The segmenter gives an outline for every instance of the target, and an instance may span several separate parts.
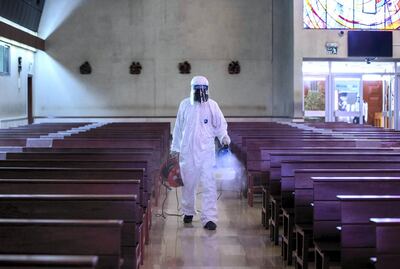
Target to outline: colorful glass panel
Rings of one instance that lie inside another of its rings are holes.
[[[337,1],[328,0],[327,3],[327,28],[333,29],[352,28],[353,26],[353,2],[348,0],[335,0]]]
[[[328,0],[308,0],[304,2],[303,16],[304,20],[304,28],[322,29],[327,28],[326,23],[327,19],[326,6],[326,1]]]
[[[383,30],[400,29],[400,0],[304,0],[303,16],[304,20],[304,28],[309,29],[381,29]]]

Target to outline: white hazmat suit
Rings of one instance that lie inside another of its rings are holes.
[[[227,123],[217,103],[213,100],[209,99],[204,102],[198,102],[193,100],[194,85],[208,85],[207,79],[201,76],[197,76],[192,79],[191,86],[191,97],[183,100],[180,104],[173,133],[173,139],[171,147],[171,151],[179,152],[179,156],[180,170],[184,185],[182,188],[182,208],[183,214],[190,216],[196,215],[195,204],[196,192],[196,188],[200,180],[202,187],[202,198],[201,221],[204,227],[209,221],[217,223],[217,193],[215,180],[212,176],[212,170],[215,164],[215,147],[214,140],[216,136],[222,144],[229,144],[230,140],[227,134]]]

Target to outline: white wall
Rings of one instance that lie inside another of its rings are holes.
[[[27,79],[29,73],[33,73],[34,55],[32,51],[20,48],[10,44],[10,74],[8,75],[0,76],[0,121],[5,120],[9,121],[13,119],[27,118]],[[20,75],[18,73],[18,57],[22,57],[22,69]],[[18,81],[20,77],[20,82]]]
[[[47,0],[39,29],[39,36],[46,38],[46,52],[37,53],[34,86],[34,115],[39,117],[58,116],[144,116],[148,117],[175,116],[179,101],[189,94],[189,83],[193,75],[203,74],[209,78],[211,95],[213,99],[217,100],[226,116],[291,116],[293,111],[293,101],[292,74],[274,76],[283,68],[272,61],[275,51],[286,64],[289,53],[281,52],[287,47],[287,39],[277,38],[273,41],[273,24],[272,9],[279,9],[282,1],[272,0],[107,0],[60,0]],[[179,74],[177,67],[178,63],[187,59],[192,64],[192,74],[186,75]],[[238,60],[241,65],[241,75],[228,75],[227,66],[231,60]],[[129,75],[129,67],[132,61],[140,61],[143,67],[141,76]],[[92,75],[79,75],[78,70],[80,65],[86,60],[91,63],[93,70]],[[279,16],[275,16],[276,20],[284,20]],[[291,36],[290,32],[280,34]]]
[[[289,1],[273,0],[273,10],[272,14],[273,18],[273,40],[272,45],[273,49],[272,62],[273,70],[272,74],[273,82],[272,98],[273,102],[273,110],[272,112],[274,116],[285,115],[293,116],[293,81],[292,77],[293,73],[293,22],[292,24],[293,16],[293,2]]]
[[[334,60],[337,59],[349,59],[347,56],[347,31],[344,31],[343,36],[339,35],[339,30],[321,30],[303,29],[303,0],[294,0],[294,70],[293,74],[294,92],[294,113],[295,117],[299,117],[303,116],[302,107],[303,84],[302,79],[302,64],[303,58],[317,58]],[[398,31],[393,31],[393,58],[400,58],[400,34]],[[326,52],[325,45],[328,42],[333,42],[338,44],[338,55],[331,55]]]

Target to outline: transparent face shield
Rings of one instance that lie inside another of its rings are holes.
[[[192,104],[196,102],[202,103],[208,101],[208,86],[206,85],[193,85],[192,87],[191,94],[191,98]]]

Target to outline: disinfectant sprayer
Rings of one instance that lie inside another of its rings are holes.
[[[235,159],[232,153],[229,148],[229,146],[225,145],[218,150],[217,155],[216,162],[216,166],[214,170],[213,175],[216,180],[233,180],[236,178]]]

